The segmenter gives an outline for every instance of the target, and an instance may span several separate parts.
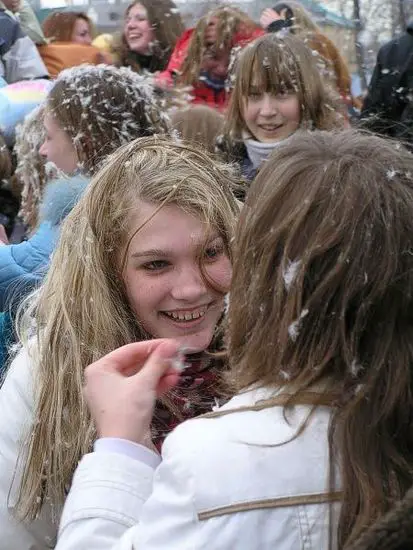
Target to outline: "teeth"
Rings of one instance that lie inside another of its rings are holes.
[[[164,312],[167,316],[174,319],[174,320],[183,321],[188,321],[198,319],[204,316],[206,312],[206,310],[199,310],[201,311],[194,312],[188,313],[190,312]]]

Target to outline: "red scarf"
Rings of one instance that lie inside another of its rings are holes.
[[[219,370],[214,359],[203,354],[195,355],[187,356],[185,362],[191,365],[183,371],[178,384],[167,396],[172,406],[167,406],[159,400],[156,406],[152,426],[152,440],[159,452],[165,438],[177,425],[184,421],[211,411],[218,403],[218,392]]]

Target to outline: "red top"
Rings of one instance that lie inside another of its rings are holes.
[[[183,63],[185,59],[194,30],[194,28],[185,31],[181,36],[176,44],[167,67],[164,71],[158,74],[157,79],[170,85],[174,85],[174,74],[179,74]],[[194,96],[193,103],[200,103],[223,110],[228,103],[229,95],[225,89],[217,91],[209,87],[204,82],[200,81],[194,87],[192,95]],[[234,35],[231,47],[242,46],[266,33],[263,29],[256,27],[252,31],[244,29]]]

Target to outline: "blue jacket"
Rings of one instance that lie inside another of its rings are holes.
[[[4,311],[8,306],[10,299],[18,298],[37,283],[43,276],[49,263],[50,258],[58,239],[61,223],[77,202],[88,184],[88,180],[79,176],[68,178],[62,178],[50,183],[46,188],[40,210],[40,223],[36,233],[26,241],[15,245],[0,246],[0,311]]]

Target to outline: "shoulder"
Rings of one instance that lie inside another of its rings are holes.
[[[252,409],[257,400],[252,393],[236,397],[220,409],[221,416],[206,416],[193,419],[178,426],[166,439],[162,452],[164,464],[184,474],[189,481],[195,507],[198,514],[221,508],[231,509],[235,503],[244,503],[247,511],[250,502],[272,501],[276,509],[278,500],[282,501],[285,496],[302,498],[306,495],[319,495],[325,493],[329,463],[328,431],[330,412],[328,408],[322,407],[313,414],[301,434],[300,429],[310,414],[312,406],[297,406],[285,416],[283,406],[277,406],[261,409]]]
[[[5,11],[0,9],[0,26],[1,30],[0,45],[0,54],[3,55],[9,50],[18,39],[25,36],[18,22],[7,14]]]
[[[89,182],[88,179],[82,176],[75,176],[67,178],[63,177],[50,182],[45,189],[44,196],[40,208],[40,220],[43,222],[47,221],[52,225],[59,225],[70,212],[82,196]]]

